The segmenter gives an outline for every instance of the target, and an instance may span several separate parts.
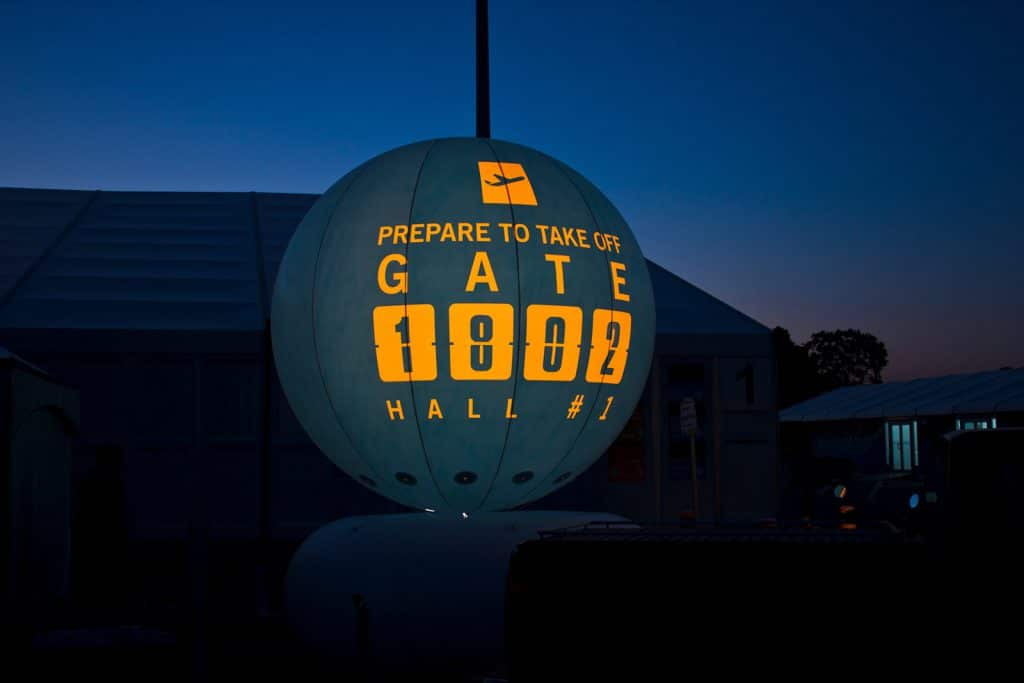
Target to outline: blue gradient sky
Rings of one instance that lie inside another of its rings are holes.
[[[584,172],[620,207],[650,257],[769,326],[784,325],[799,342],[821,328],[857,327],[877,334],[890,348],[889,380],[1024,364],[1024,49],[1024,12],[1018,4],[903,4],[898,10],[856,1],[824,8],[821,3],[559,3],[491,0],[493,135],[539,148]],[[211,3],[102,3],[102,8],[44,2],[0,2],[0,186],[121,189],[319,192],[361,161],[399,144],[430,137],[474,134],[473,1],[448,3]]]

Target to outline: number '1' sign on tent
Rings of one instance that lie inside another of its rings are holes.
[[[601,192],[573,169],[531,148],[496,140],[469,138],[432,140],[401,147],[366,162],[333,185],[310,210],[291,240],[280,268],[273,297],[272,330],[276,366],[291,407],[310,436],[331,460],[361,483],[413,508],[466,512],[514,507],[542,496],[574,479],[598,458],[622,430],[643,390],[654,349],[654,304],[645,260],[625,220]]]

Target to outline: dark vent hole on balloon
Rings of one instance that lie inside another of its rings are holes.
[[[472,472],[465,471],[459,473],[455,475],[455,482],[459,484],[466,485],[474,483],[478,478],[476,474]]]
[[[525,471],[515,474],[512,481],[516,484],[523,484],[529,481],[534,477],[534,473],[530,471]]]
[[[376,482],[370,478],[364,475],[360,475],[360,480],[369,486],[373,487],[377,486]]]
[[[408,473],[404,472],[398,472],[395,476],[397,481],[405,485],[412,486],[417,483],[417,479],[412,475]]]
[[[559,483],[563,482],[569,478],[571,476],[571,472],[565,472],[556,478],[554,483]]]

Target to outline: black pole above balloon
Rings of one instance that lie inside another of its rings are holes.
[[[476,136],[480,138],[490,138],[489,49],[488,38],[488,0],[476,0]]]

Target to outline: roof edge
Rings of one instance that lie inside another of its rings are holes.
[[[653,266],[666,273],[684,284],[717,301],[734,313],[762,329],[764,333],[769,334],[773,331],[771,328],[739,310],[718,297],[688,281],[667,268],[657,263],[651,259],[645,256],[645,259],[649,267]]]

